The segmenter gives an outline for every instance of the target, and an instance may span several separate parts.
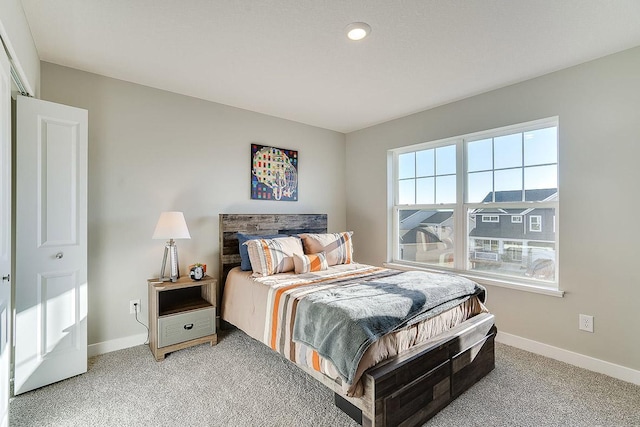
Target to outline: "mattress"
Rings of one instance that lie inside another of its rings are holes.
[[[359,380],[364,371],[378,363],[423,343],[474,316],[488,311],[477,296],[473,296],[460,304],[435,316],[410,325],[385,335],[368,347],[358,365],[355,378],[352,384],[348,384],[343,380],[332,362],[319,355],[314,349],[293,341],[291,331],[293,327],[293,313],[284,304],[280,305],[273,300],[279,295],[288,298],[287,291],[295,289],[297,299],[306,293],[332,285],[326,285],[348,277],[354,278],[365,277],[385,269],[362,264],[353,263],[333,266],[324,271],[305,274],[284,273],[270,276],[256,278],[249,272],[234,268],[229,272],[222,297],[221,312],[222,319],[234,325],[255,339],[262,342],[281,354],[289,360],[306,368],[323,374],[340,385],[346,396],[362,396],[363,388]],[[286,325],[286,328],[276,328],[275,324]]]

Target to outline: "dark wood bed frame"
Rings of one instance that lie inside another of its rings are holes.
[[[493,314],[483,313],[472,318],[423,344],[382,362],[367,370],[363,376],[364,396],[355,398],[343,396],[340,384],[317,372],[302,366],[298,366],[334,391],[336,405],[363,426],[413,426],[422,424],[492,370],[495,365],[494,340],[496,332]],[[261,235],[273,234],[322,233],[327,232],[327,214],[220,214],[220,282],[222,295],[226,277],[230,269],[240,264],[236,232]]]

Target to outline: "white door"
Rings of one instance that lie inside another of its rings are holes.
[[[0,283],[0,426],[4,427],[8,425],[10,366],[9,323],[11,307],[11,202],[11,87],[9,63],[4,49],[0,49],[0,274],[1,278]]]
[[[85,372],[87,368],[87,180],[88,114],[86,110],[20,96],[17,100],[16,151],[16,246],[15,303],[16,319],[14,385],[15,395]]]

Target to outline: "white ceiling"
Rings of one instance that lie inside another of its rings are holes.
[[[22,0],[41,60],[345,133],[514,83],[640,45],[640,0],[55,0]],[[343,29],[353,21],[366,21],[372,28],[371,36],[359,42],[348,41]]]

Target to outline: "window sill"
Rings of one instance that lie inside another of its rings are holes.
[[[484,277],[452,270],[441,270],[433,268],[428,268],[420,266],[402,264],[393,262],[385,262],[382,266],[389,268],[400,270],[417,270],[443,273],[453,273],[473,280],[482,285],[486,285],[500,287],[522,291],[545,295],[556,297],[564,297],[564,291],[545,287],[528,284],[519,283],[510,281]]]

